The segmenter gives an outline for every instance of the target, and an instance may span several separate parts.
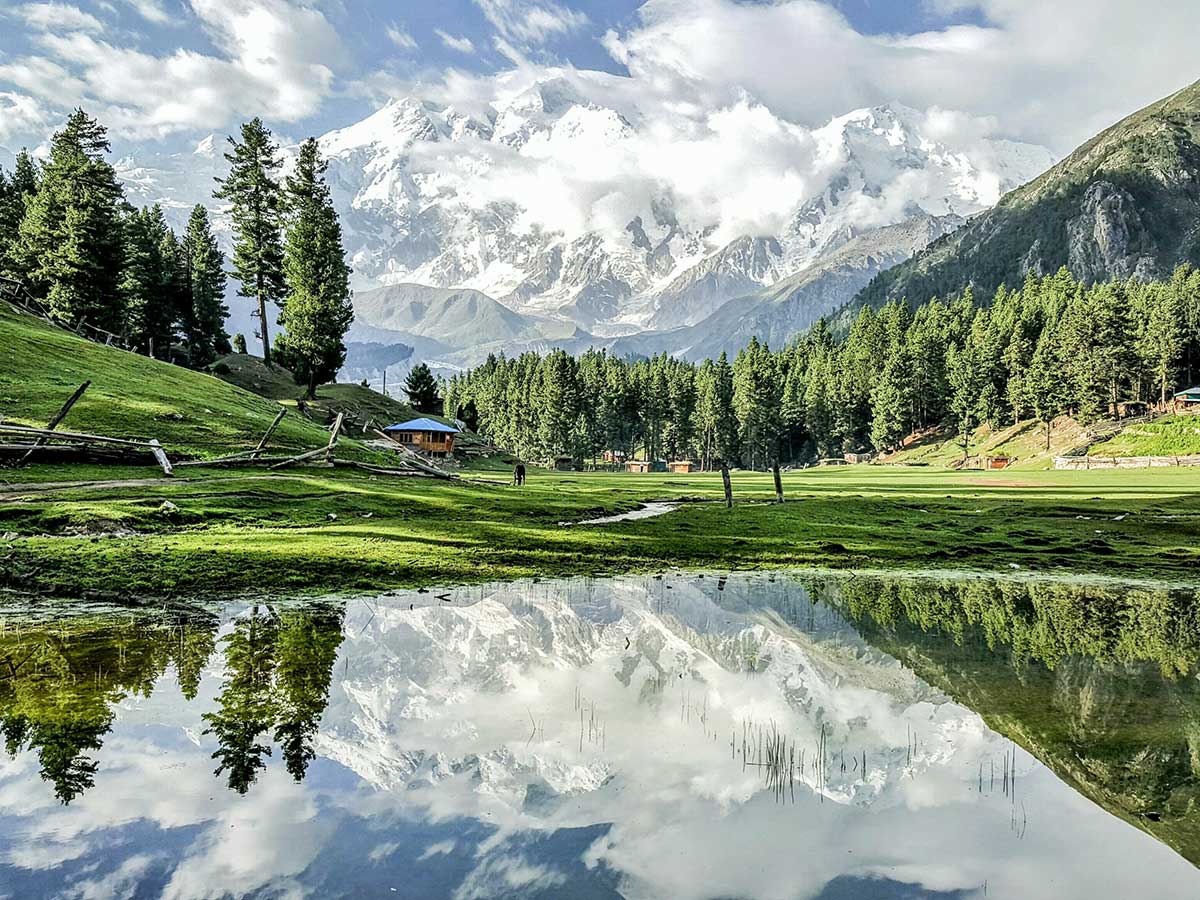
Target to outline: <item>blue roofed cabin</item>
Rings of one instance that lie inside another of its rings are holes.
[[[455,436],[460,432],[456,428],[428,418],[420,418],[389,426],[383,430],[390,439],[416,452],[435,457],[449,457],[454,451]]]
[[[1200,412],[1200,386],[1181,391],[1173,396],[1173,403],[1175,413],[1192,412]]]

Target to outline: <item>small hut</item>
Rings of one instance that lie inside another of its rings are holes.
[[[694,462],[686,460],[673,461],[668,464],[668,469],[671,473],[678,474],[689,474],[695,472],[697,468]]]
[[[460,432],[456,428],[428,418],[419,418],[406,422],[389,426],[383,430],[389,438],[413,451],[436,457],[448,457],[454,452],[455,436]]]
[[[628,460],[625,465],[628,472],[635,473],[661,473],[667,471],[667,466],[665,462],[661,461],[637,460]]]
[[[1196,386],[1176,393],[1173,398],[1173,408],[1176,413],[1191,412],[1196,412],[1200,411],[1200,386]]]
[[[1012,464],[1014,460],[1010,457],[1006,455],[995,455],[985,457],[984,462],[984,468],[991,470],[1000,470],[1008,468]]]

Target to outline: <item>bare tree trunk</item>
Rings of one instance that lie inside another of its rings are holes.
[[[257,297],[259,309],[260,325],[260,332],[262,341],[264,365],[271,366],[271,357],[268,324],[267,323],[266,303],[261,282],[261,275],[257,279]]]

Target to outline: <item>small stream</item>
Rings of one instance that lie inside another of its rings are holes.
[[[649,502],[635,510],[624,513],[585,520],[573,523],[561,523],[568,526],[575,525],[599,525],[647,519],[667,514],[677,509],[680,504],[665,502]]]

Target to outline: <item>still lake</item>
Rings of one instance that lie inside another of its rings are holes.
[[[973,577],[682,575],[532,582],[317,602],[245,602],[150,611],[9,601],[0,625],[0,897],[805,898],[1196,898],[1200,896],[1200,610],[1195,591],[1147,586]]]

